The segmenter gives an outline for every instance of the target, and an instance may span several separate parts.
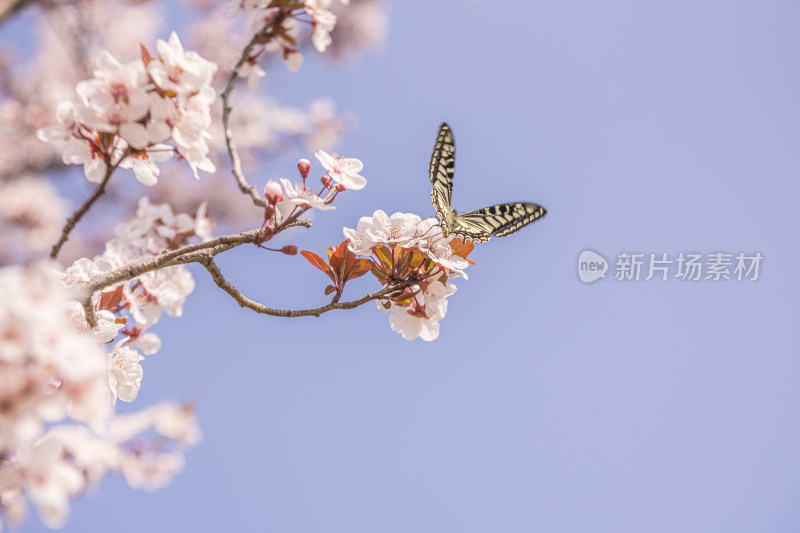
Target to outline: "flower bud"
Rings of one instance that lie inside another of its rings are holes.
[[[303,56],[298,50],[289,48],[284,48],[283,54],[283,58],[286,65],[290,72],[297,72],[301,68],[303,61]]]
[[[287,255],[296,255],[298,251],[298,250],[297,246],[293,245],[285,245],[281,250],[281,252]]]
[[[264,194],[265,198],[269,204],[274,205],[283,200],[281,185],[273,180],[269,180],[265,186],[264,190]]]
[[[302,179],[306,179],[310,171],[311,165],[309,160],[305,159],[300,159],[297,164],[298,171],[300,172]]]
[[[332,181],[330,177],[326,174],[327,175],[322,176],[320,180],[324,187],[329,189]]]
[[[346,188],[343,184],[339,183],[337,183],[334,188],[339,192],[341,192],[346,190]]]

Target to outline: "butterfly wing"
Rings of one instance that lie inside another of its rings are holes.
[[[517,203],[500,204],[476,210],[454,217],[454,225],[450,232],[477,242],[487,242],[491,236],[502,237],[509,235],[544,216],[547,212],[544,208],[536,204],[519,202]]]
[[[429,175],[432,186],[431,198],[438,217],[442,224],[446,226],[453,220],[453,213],[451,205],[454,173],[455,150],[453,133],[446,123],[442,123],[440,127],[436,142],[432,153],[430,162]]]

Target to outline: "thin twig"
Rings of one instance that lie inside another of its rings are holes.
[[[107,165],[105,176],[92,195],[85,201],[83,205],[70,216],[63,229],[60,237],[57,243],[53,245],[50,255],[50,259],[55,259],[64,243],[68,240],[70,233],[85,214],[91,207],[103,194],[106,186],[116,168],[116,165]]]
[[[95,293],[115,284],[131,280],[148,272],[166,267],[193,262],[198,262],[243,244],[261,242],[264,229],[259,228],[238,234],[219,237],[205,242],[188,245],[159,255],[134,262],[93,278],[92,282],[85,285],[74,287],[73,298],[80,301],[86,311],[86,320],[90,327],[96,327],[97,321],[92,304],[92,297]]]
[[[130,280],[148,272],[183,262],[194,262],[192,261],[177,261],[182,257],[190,256],[194,253],[202,251],[214,256],[222,252],[243,244],[260,242],[263,229],[258,228],[242,233],[220,237],[204,242],[187,245],[171,251],[165,252],[157,256],[140,260],[95,277],[91,283],[80,287],[80,290],[88,292],[90,298],[93,293],[115,284]]]
[[[232,109],[229,100],[231,94],[239,77],[239,70],[249,58],[251,53],[257,44],[265,42],[268,35],[272,32],[275,25],[282,22],[286,15],[282,11],[275,14],[252,38],[243,50],[240,58],[234,67],[225,89],[221,96],[223,108],[223,121],[225,141],[232,167],[232,173],[241,191],[245,194],[250,195],[255,205],[262,207],[267,205],[265,200],[261,195],[257,187],[249,185],[242,169],[240,157],[234,143],[230,123],[230,116]]]
[[[346,302],[338,302],[338,293],[329,304],[317,308],[302,310],[288,310],[272,309],[250,299],[241,294],[236,287],[226,280],[218,266],[214,262],[211,257],[205,261],[200,261],[210,274],[216,285],[226,292],[242,307],[248,308],[258,313],[274,316],[283,317],[319,316],[326,312],[337,309],[352,309],[371,301],[382,298],[408,286],[411,282],[404,282],[388,285],[378,292],[366,295],[360,299]]]

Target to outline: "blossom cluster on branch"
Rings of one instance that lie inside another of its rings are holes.
[[[210,84],[217,67],[194,52],[185,52],[177,34],[173,32],[168,42],[158,40],[157,47],[160,55],[155,58],[142,46],[142,59],[123,64],[106,51],[101,55],[93,79],[80,82],[76,87],[77,99],[60,103],[57,110],[59,126],[40,129],[39,138],[44,141],[65,141],[62,156],[64,164],[82,164],[88,181],[100,183],[110,170],[117,167],[132,169],[137,179],[144,185],[155,185],[159,172],[156,163],[170,159],[175,152],[189,163],[197,178],[197,169],[212,173],[217,169],[208,157],[209,148],[205,140],[211,122],[210,107],[216,94]]]
[[[449,280],[454,277],[467,277],[463,270],[472,262],[467,258],[474,247],[473,242],[445,238],[438,224],[430,219],[423,220],[415,214],[395,213],[390,216],[378,209],[371,217],[361,217],[356,229],[344,228],[345,240],[340,245],[327,249],[328,261],[308,250],[301,253],[314,266],[324,272],[334,284],[326,287],[325,293],[340,295],[347,281],[370,272],[382,286],[402,285],[403,289],[389,294],[377,301],[378,307],[389,313],[390,326],[407,340],[419,338],[428,341],[435,340],[439,334],[439,323],[447,311],[447,298],[457,290]]]

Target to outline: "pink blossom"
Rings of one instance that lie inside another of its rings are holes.
[[[177,34],[172,31],[168,41],[158,40],[157,45],[159,59],[152,61],[148,64],[148,72],[159,87],[166,91],[171,91],[179,95],[190,96],[206,88],[210,88],[211,79],[217,68],[216,64],[204,59],[194,51],[185,51]]]
[[[328,175],[335,181],[342,184],[349,190],[359,190],[365,187],[367,180],[358,173],[363,169],[363,163],[359,159],[339,157],[338,159],[322,150],[318,150],[315,155],[323,167],[328,171]]]

